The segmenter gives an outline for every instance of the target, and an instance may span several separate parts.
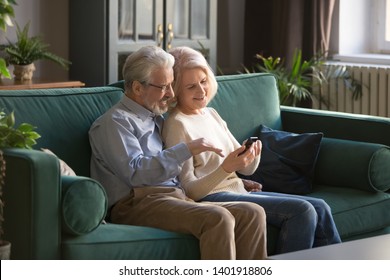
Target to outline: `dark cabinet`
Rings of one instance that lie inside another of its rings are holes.
[[[132,52],[145,45],[157,45],[167,50],[176,46],[189,46],[202,51],[215,70],[216,64],[217,16],[217,0],[93,0],[70,0],[70,59],[72,63],[70,71],[70,78],[84,81],[87,86],[105,85],[122,79],[121,71],[124,60]]]

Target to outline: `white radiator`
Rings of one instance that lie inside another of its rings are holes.
[[[352,113],[371,115],[375,116],[390,117],[390,66],[383,65],[373,66],[353,65],[349,63],[346,67],[348,72],[354,80],[361,84],[362,88],[362,95],[354,99],[351,91],[345,84],[344,79],[330,79],[330,81],[321,85],[315,85],[313,91],[316,100],[314,100],[313,108],[327,110]],[[328,64],[331,65],[341,65],[339,64]]]

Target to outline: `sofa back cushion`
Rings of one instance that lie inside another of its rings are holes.
[[[0,91],[0,108],[8,112],[15,111],[16,125],[24,122],[28,122],[37,127],[37,131],[42,137],[37,142],[33,149],[47,148],[54,152],[57,156],[63,160],[75,171],[77,175],[89,176],[90,172],[89,168],[91,152],[88,136],[88,132],[91,125],[98,117],[108,110],[111,106],[119,101],[123,94],[121,89],[114,87],[96,87],[92,88],[72,88],[60,89],[26,90]]]
[[[275,77],[269,74],[261,73],[252,73],[250,74],[241,74],[235,75],[217,76],[218,88],[218,92],[214,99],[210,102],[209,106],[215,108],[222,118],[226,121],[229,128],[232,133],[240,143],[247,138],[258,134],[259,125],[263,124],[270,128],[279,130],[282,128],[281,121],[281,117],[278,92]]]

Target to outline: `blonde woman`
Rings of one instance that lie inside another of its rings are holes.
[[[323,200],[309,197],[257,191],[248,192],[237,173],[248,175],[254,172],[258,166],[260,160],[261,142],[257,140],[246,152],[244,145],[237,142],[225,123],[214,109],[207,106],[217,92],[217,83],[214,75],[203,55],[199,52],[187,47],[177,47],[169,52],[175,57],[173,89],[175,93],[176,105],[171,111],[164,125],[163,132],[163,138],[168,148],[182,142],[186,142],[202,137],[223,151],[224,157],[208,152],[196,155],[185,161],[179,179],[188,196],[196,201],[224,202],[229,201],[247,201],[255,203],[263,207],[266,213],[268,223],[278,227],[280,231],[276,253],[281,253],[341,242],[328,205]]]

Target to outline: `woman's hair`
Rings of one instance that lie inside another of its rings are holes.
[[[156,46],[145,46],[133,53],[128,56],[123,67],[122,73],[125,85],[125,90],[130,89],[133,82],[138,81],[142,83],[144,82],[148,83],[150,78],[151,72],[157,68],[172,68],[174,64],[174,57],[162,49]]]
[[[177,47],[172,49],[169,53],[172,54],[175,59],[175,63],[173,67],[174,73],[174,81],[172,86],[176,96],[180,95],[180,86],[182,78],[182,73],[184,69],[200,68],[206,73],[209,86],[209,90],[208,103],[212,100],[217,92],[218,86],[215,76],[211,68],[205,58],[200,52],[193,49],[189,47]]]

